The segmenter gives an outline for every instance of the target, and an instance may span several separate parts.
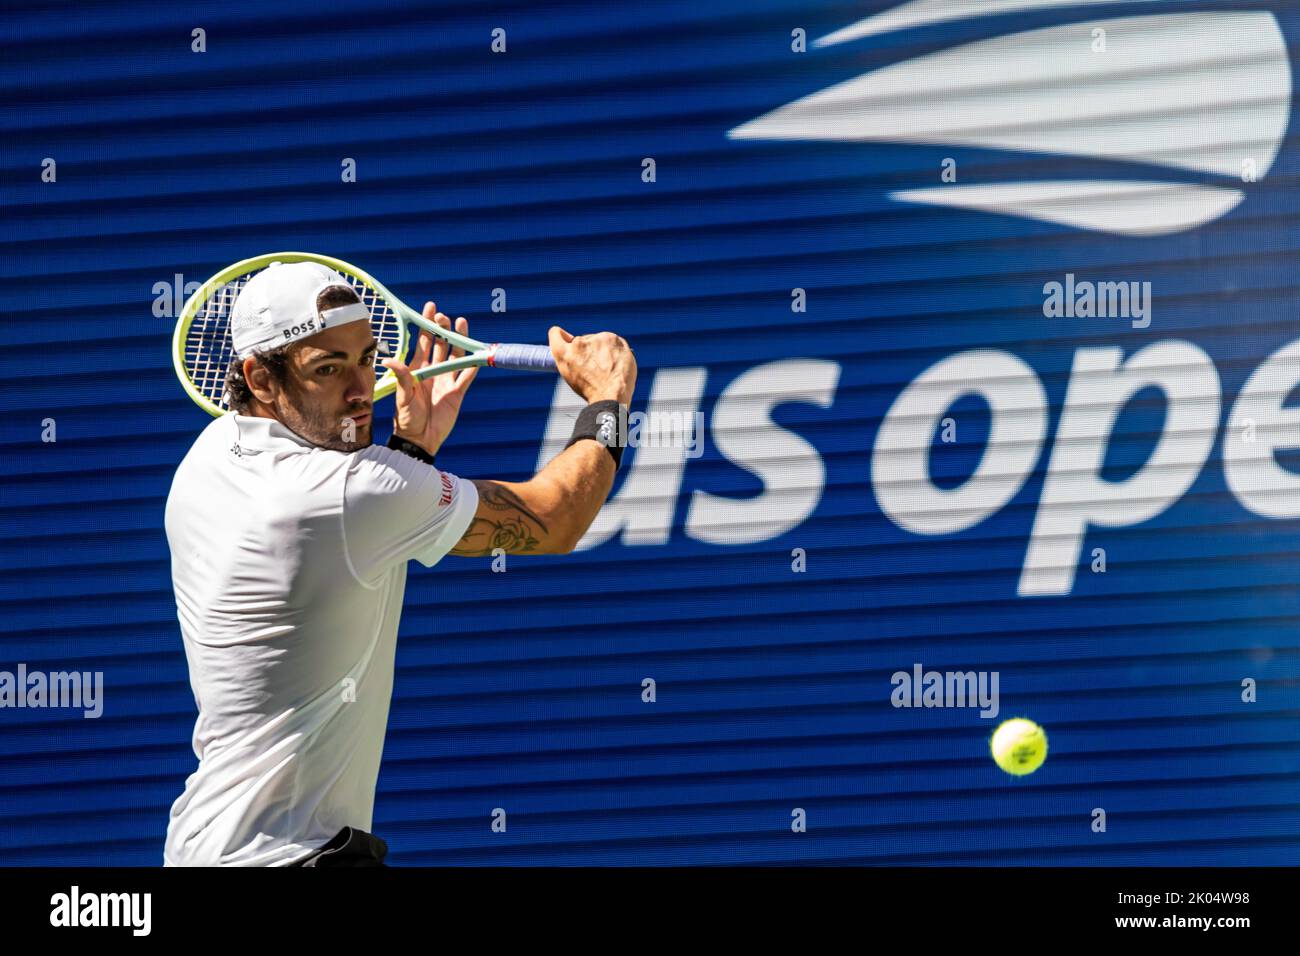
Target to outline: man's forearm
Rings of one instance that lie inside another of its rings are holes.
[[[617,469],[608,449],[595,440],[585,440],[577,442],[552,459],[532,481],[548,483],[556,506],[555,516],[560,540],[568,540],[569,546],[565,551],[572,551],[591,525],[608,498]]]
[[[529,481],[520,483],[480,480],[473,481],[479,492],[480,506],[470,527],[451,553],[458,555],[487,555],[499,548],[507,553],[538,554],[571,552],[588,529],[609,495],[616,469],[609,451],[597,441],[583,439],[562,451]]]

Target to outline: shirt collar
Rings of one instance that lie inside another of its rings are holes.
[[[238,442],[243,447],[265,450],[272,450],[283,445],[286,441],[305,448],[313,449],[318,447],[295,433],[286,426],[277,420],[258,416],[245,416],[235,412],[231,412],[238,434]]]

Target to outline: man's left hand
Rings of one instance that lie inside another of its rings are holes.
[[[477,366],[416,381],[411,372],[464,354],[461,348],[452,349],[446,340],[427,331],[421,331],[413,359],[409,367],[399,358],[384,359],[382,364],[393,372],[397,379],[396,408],[394,431],[396,435],[421,447],[432,456],[436,454],[454,426],[467,390],[478,372]],[[423,312],[424,317],[444,328],[453,328],[447,315],[437,311],[435,303],[427,302]],[[468,335],[468,321],[460,316],[455,322],[455,332]]]

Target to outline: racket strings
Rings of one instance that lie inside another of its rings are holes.
[[[224,386],[234,351],[230,330],[230,319],[236,299],[254,272],[228,281],[213,291],[198,309],[187,330],[183,351],[183,362],[186,374],[197,391],[224,412],[230,410]],[[344,275],[370,312],[373,333],[378,341],[380,357],[395,357],[401,351],[403,340],[402,321],[382,295],[355,276]],[[387,373],[387,369],[376,362],[375,373],[377,381]]]

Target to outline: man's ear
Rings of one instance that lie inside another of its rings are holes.
[[[272,377],[268,369],[254,357],[250,356],[244,360],[243,365],[244,376],[250,390],[255,398],[260,402],[267,405],[273,405],[276,394]]]

